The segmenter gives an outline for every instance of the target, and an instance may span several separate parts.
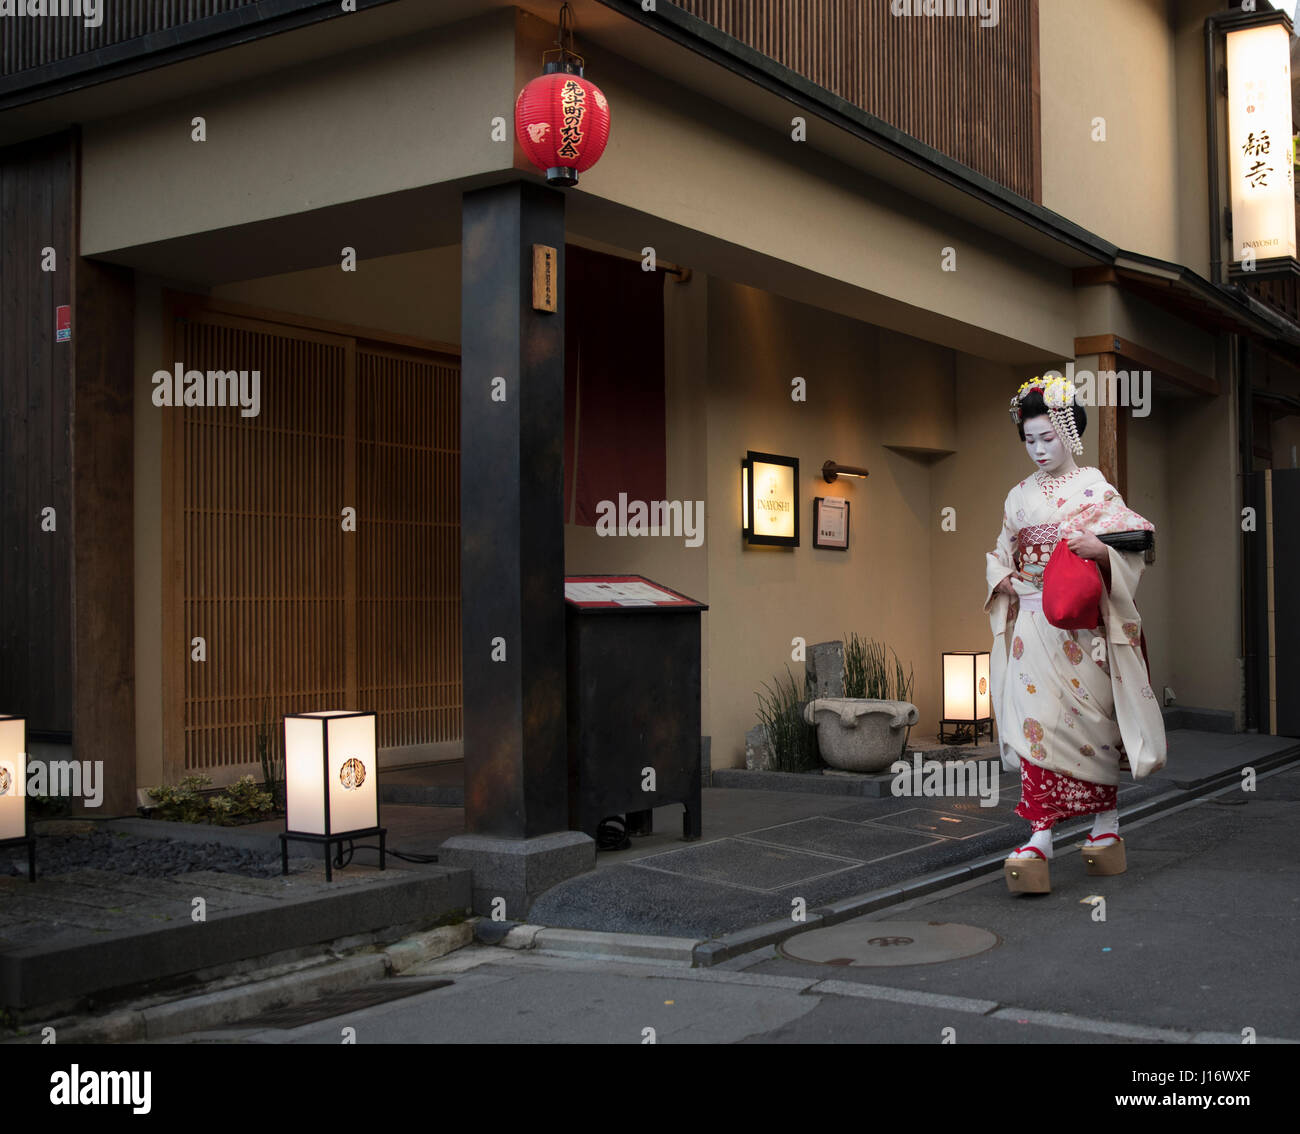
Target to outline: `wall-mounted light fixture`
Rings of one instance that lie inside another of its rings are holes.
[[[28,846],[28,882],[35,882],[35,841],[28,832],[26,782],[26,722],[24,718],[0,715],[0,847]]]
[[[753,451],[748,451],[742,466],[742,534],[750,545],[799,546],[799,500],[798,459]]]
[[[379,837],[380,869],[385,867],[385,829],[379,826],[375,713],[338,710],[285,715],[284,721],[286,801],[286,831],[280,835],[283,873],[288,873],[288,840],[301,840],[325,845],[327,882],[332,880],[331,848],[336,842],[340,847],[339,865],[343,865],[341,843],[372,834]]]
[[[857,466],[839,464],[832,460],[827,460],[822,467],[822,473],[824,480],[828,483],[832,483],[841,476],[857,479],[865,479],[869,474],[867,469]]]
[[[943,713],[939,735],[940,743],[964,742],[969,729],[972,744],[977,743],[980,735],[986,726],[992,740],[991,694],[990,689],[990,654],[986,652],[946,652],[941,655],[943,690]],[[955,725],[959,731],[945,741],[943,725]]]

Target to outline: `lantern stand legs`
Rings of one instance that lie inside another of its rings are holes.
[[[0,841],[0,849],[8,849],[26,845],[28,852],[28,881],[33,884],[36,880],[36,847],[35,838],[31,836],[22,838]]]
[[[955,731],[951,739],[945,739],[944,730],[944,725],[953,725],[957,729],[971,728],[972,732],[971,742],[972,746],[978,745],[980,737],[987,727],[989,741],[993,742],[993,723],[991,718],[976,721],[965,721],[941,720],[938,737],[940,744],[951,743],[964,743]]]
[[[288,875],[288,841],[293,840],[316,843],[324,846],[326,881],[332,883],[333,864],[331,850],[334,844],[338,844],[340,859],[342,854],[342,844],[360,838],[377,835],[379,840],[379,870],[386,870],[386,828],[374,827],[372,828],[327,835],[293,832],[284,832],[279,835],[282,855],[282,875]]]

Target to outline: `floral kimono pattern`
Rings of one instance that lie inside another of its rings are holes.
[[[1121,754],[1127,754],[1135,779],[1164,766],[1166,746],[1163,723],[1140,650],[1141,624],[1133,598],[1144,565],[1142,554],[1108,548],[1112,584],[1102,595],[1102,624],[1091,630],[1062,630],[1048,622],[1041,608],[1042,571],[1058,540],[1078,530],[1101,534],[1153,526],[1128,508],[1096,468],[1083,468],[1056,480],[1036,474],[1012,488],[1005,501],[1002,527],[995,550],[987,555],[987,610],[994,637],[990,673],[1003,765],[1022,772],[1022,800],[1016,811],[1040,831],[1060,819],[1115,808]],[[1003,578],[1011,578],[1015,599],[993,591]]]

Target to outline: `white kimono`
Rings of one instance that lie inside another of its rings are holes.
[[[992,699],[1004,767],[1017,771],[1021,760],[1079,780],[1108,785],[1118,784],[1120,752],[1126,753],[1134,778],[1142,778],[1165,765],[1166,741],[1162,717],[1141,650],[1141,622],[1133,598],[1145,565],[1142,553],[1108,549],[1111,583],[1102,589],[1101,625],[1093,630],[1067,631],[1049,624],[1041,609],[1042,567],[1057,539],[1076,531],[1104,534],[1152,525],[1126,508],[1118,493],[1095,468],[1085,467],[1061,481],[1041,481],[1035,474],[1009,491],[996,550],[986,556],[987,610],[994,638],[990,669]],[[1008,575],[1017,594],[1016,601],[993,590]]]

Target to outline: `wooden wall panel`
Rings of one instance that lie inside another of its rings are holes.
[[[678,6],[837,95],[1033,201],[1041,198],[1039,117],[1037,0],[1000,0],[997,25],[983,28],[973,16],[893,16],[888,0],[675,0]]]
[[[74,723],[72,597],[72,402],[73,344],[55,342],[55,308],[73,302],[75,246],[75,142],[70,134],[0,151],[0,711],[27,716],[30,733],[70,734]],[[55,249],[57,271],[41,271],[43,247]],[[41,532],[42,508],[54,508],[56,531]]]
[[[169,410],[178,491],[170,522],[180,570],[172,605],[178,629],[166,635],[180,661],[168,667],[176,690],[166,710],[184,721],[172,734],[183,739],[183,772],[231,768],[255,763],[258,721],[278,723],[283,713],[345,707],[377,710],[380,748],[452,742],[461,736],[459,537],[459,367],[456,359],[212,311],[192,310],[174,323],[174,355],[187,369],[258,370],[261,375],[261,413],[241,419],[238,409],[203,407]],[[206,640],[207,662],[190,661],[191,639]],[[342,529],[344,507],[356,508],[356,531]]]
[[[0,37],[0,74],[5,75],[67,58],[134,38],[254,4],[259,0],[100,0],[101,21],[97,27],[88,27],[83,17],[45,17],[3,18],[3,33]]]

